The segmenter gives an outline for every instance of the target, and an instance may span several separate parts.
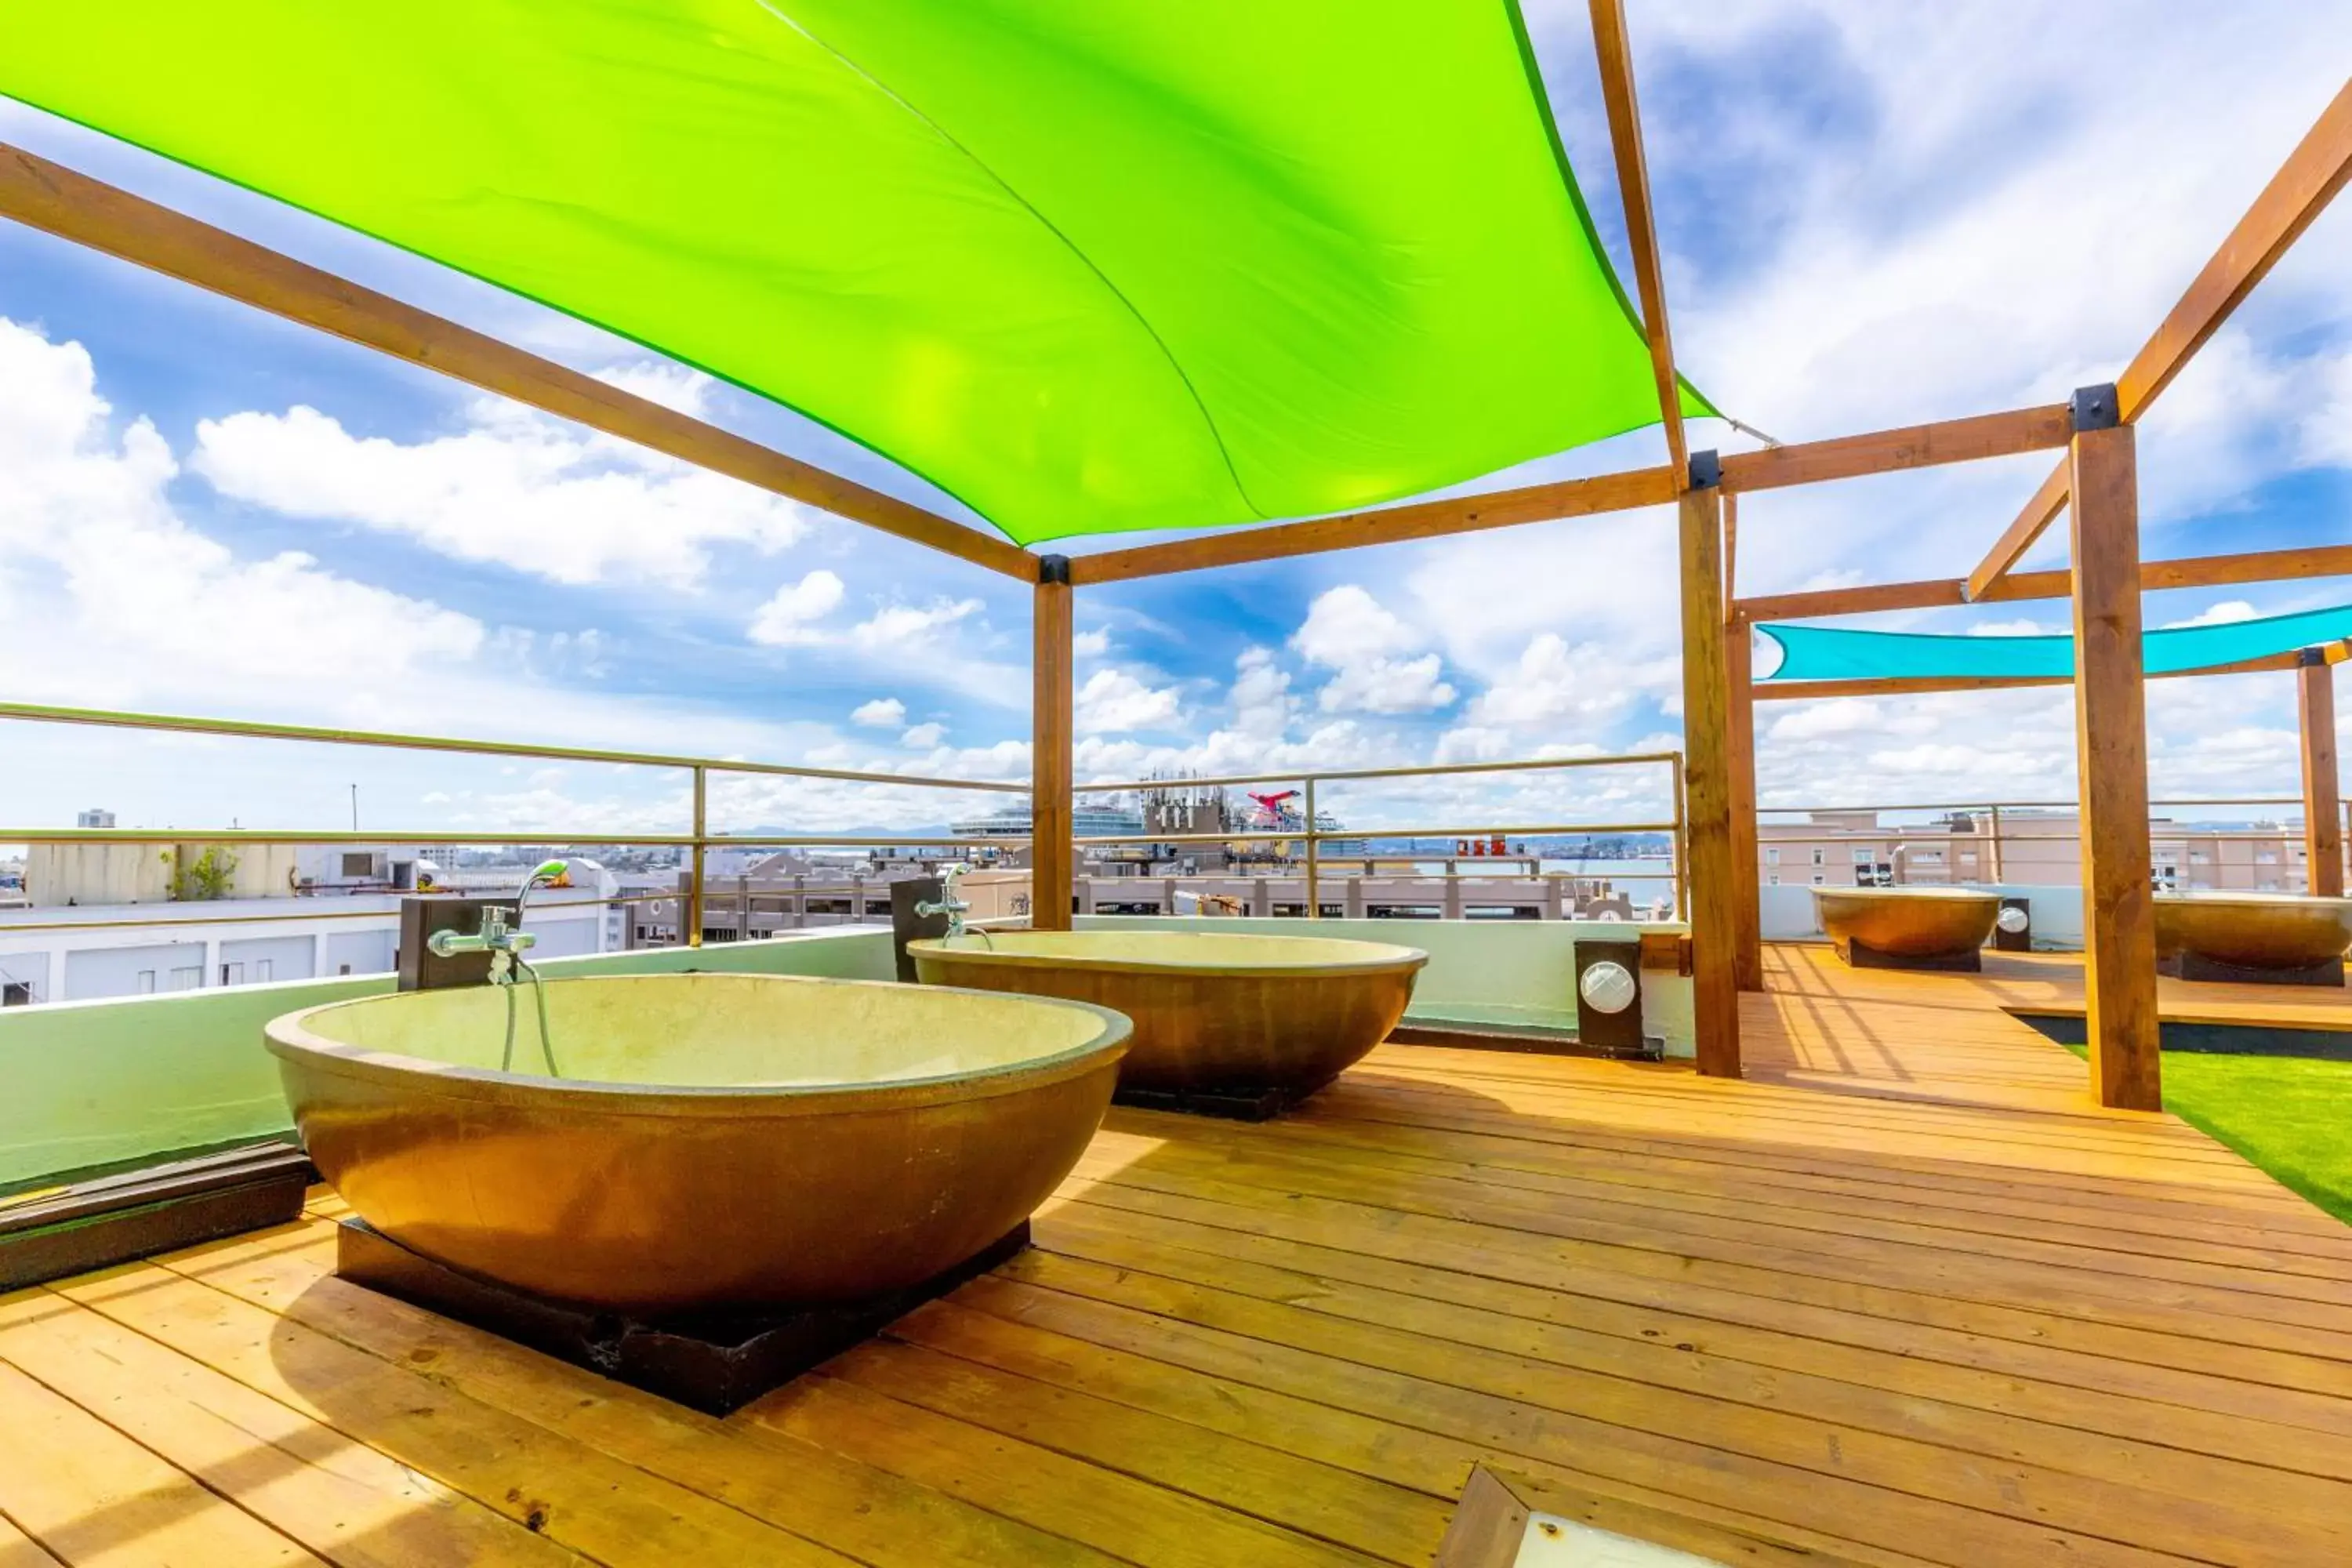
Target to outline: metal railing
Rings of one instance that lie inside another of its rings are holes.
[[[1027,783],[953,779],[614,749],[493,741],[18,703],[0,703],[0,721],[397,750],[594,763],[688,772],[691,780],[690,831],[598,833],[530,827],[482,830],[423,829],[74,828],[0,826],[0,843],[273,845],[395,844],[494,846],[550,843],[575,847],[676,847],[687,852],[687,945],[701,946],[707,881],[704,864],[709,848],[868,847],[880,848],[1015,847],[1029,841],[1021,835],[950,836],[713,834],[709,826],[709,782],[712,774],[737,774],[1028,795]],[[311,910],[296,913],[167,917],[141,925],[383,917],[380,911]],[[675,900],[676,890],[539,903],[541,909]],[[112,920],[19,923],[11,930],[102,929],[125,922]]]
[[[1152,779],[1077,784],[1074,794],[1147,793],[1157,790],[1220,789],[1253,784],[1297,784],[1301,787],[1301,827],[1206,832],[1079,836],[1073,840],[1079,846],[1280,843],[1302,845],[1306,913],[1320,919],[1323,846],[1334,842],[1391,842],[1423,839],[1477,839],[1664,833],[1669,838],[1669,870],[1658,873],[1611,872],[1618,880],[1667,880],[1675,918],[1687,918],[1683,758],[1680,752],[1654,752],[1602,756],[1326,771],[1274,771],[1254,774]],[[1320,828],[1318,786],[1339,783],[1611,768],[1657,765],[1666,768],[1671,816],[1664,820],[1576,822],[1503,826],[1421,826]],[[1441,855],[1405,858],[1454,860],[1461,858]]]
[[[2080,820],[2017,817],[2022,812],[2070,813],[2080,809],[2074,801],[2005,800],[1854,805],[1759,805],[1759,850],[1779,847],[1852,847],[1861,838],[1906,847],[1914,844],[1940,846],[1945,853],[1946,880],[2005,881],[2011,847],[2026,842],[2041,845],[2080,844]],[[2183,821],[2173,831],[2154,813],[2216,807],[2286,807],[2300,815],[2306,804],[2301,795],[2151,799],[2151,844],[2194,846],[2239,844],[2276,845],[2294,853],[2303,848],[2304,832],[2284,821],[2267,830],[2206,829]],[[1853,816],[1872,818],[1871,823],[1843,828],[1822,823],[1767,823],[1766,818],[1799,815],[1811,816]],[[1964,879],[1957,875],[1957,849],[1981,847],[1980,877]],[[2020,831],[2021,823],[2039,820],[2064,826],[2059,832]],[[1884,821],[1888,816],[1914,816],[1942,819],[1914,823]],[[2349,803],[2338,800],[2339,828]],[[2212,862],[2251,868],[2259,862]],[[1956,818],[1969,818],[1969,826],[1952,826]],[[1828,862],[1798,869],[1828,869]],[[2298,862],[2281,860],[2282,870]]]

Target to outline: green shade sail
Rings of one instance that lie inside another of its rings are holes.
[[[1344,510],[1422,492],[1656,420],[1647,348],[1573,185],[1513,0],[0,0],[0,91],[521,293],[803,412],[935,482],[1024,543],[1082,533],[1222,524]]]
[[[1960,679],[2071,679],[2074,673],[2074,641],[2071,636],[1925,635],[1774,624],[1756,628],[1781,649],[1781,662],[1767,679],[1773,681],[1895,678]],[[2263,618],[2157,630],[2143,634],[2145,669],[2148,675],[2176,674],[2230,666],[2352,637],[2352,605]]]

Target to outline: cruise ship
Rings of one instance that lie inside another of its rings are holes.
[[[1132,806],[1087,805],[1082,802],[1073,806],[1072,833],[1077,838],[1140,836],[1147,830],[1140,812]],[[1032,807],[1025,803],[984,815],[952,821],[950,832],[957,837],[1026,838],[1033,831]]]

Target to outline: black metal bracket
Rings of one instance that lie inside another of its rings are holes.
[[[2296,662],[2299,667],[2307,668],[2325,666],[2327,662],[2326,648],[2321,645],[2296,649]]]
[[[1719,486],[1722,479],[1722,468],[1720,455],[1715,448],[1690,452],[1688,459],[1688,480],[1690,489],[1702,489]]]
[[[2074,431],[2084,432],[2115,428],[2121,423],[2116,386],[2111,383],[2077,388],[2072,395],[2070,406]]]
[[[1067,585],[1071,584],[1071,562],[1066,554],[1045,554],[1038,557],[1038,583],[1042,585],[1052,584]]]

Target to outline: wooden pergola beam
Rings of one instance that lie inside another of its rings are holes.
[[[1776,489],[2064,447],[2072,431],[2067,405],[2035,406],[1726,456],[1722,459],[1722,483],[1727,493]]]
[[[1987,599],[1995,586],[2037,541],[2066,506],[2069,466],[2062,461],[2046,479],[1979,564],[1961,584],[1962,597],[1969,603]]]
[[[1422,501],[1311,520],[1229,531],[1072,558],[1073,583],[1087,585],[1645,508],[1672,502],[1679,481],[1676,469],[1660,466],[1440,500]],[[2065,405],[2021,409],[1726,456],[1720,461],[1726,494],[1878,474],[2063,447],[2068,436]]]
[[[2301,769],[2304,797],[2307,890],[2316,896],[2341,897],[2345,892],[2344,800],[2338,765],[2334,664],[2317,649],[2303,657],[2297,668]]]
[[[1652,362],[1671,469],[1681,485],[1687,478],[1688,449],[1682,417],[1679,378],[1675,363],[1625,14],[1622,0],[1591,0],[1590,8],[1601,87],[1611,133],[1640,305]]]
[[[2134,429],[2119,422],[2077,431],[2070,452],[2074,574],[2074,706],[2084,922],[2084,993],[2092,1088],[2103,1106],[2152,1111],[2162,1110],[2146,721],[2142,603],[2138,584],[2138,528]]]
[[[2143,592],[2352,575],[2352,545],[2324,545],[2143,563],[2139,570]],[[1951,579],[1810,591],[1743,599],[1733,605],[1737,616],[1753,622],[1796,620],[1880,612],[1953,606],[1969,603],[1963,580]],[[2016,602],[2068,597],[2071,593],[2072,572],[2061,570],[2011,574],[2000,579],[1979,603]]]
[[[2352,81],[2346,83],[2116,381],[2116,414],[2126,425],[2136,422],[2352,178]],[[2044,532],[2068,501],[2068,465],[2061,464],[2046,479],[1968,579],[1970,599],[1980,599]]]
[[[1034,595],[1033,637],[1032,878],[1030,923],[1033,931],[1071,930],[1076,867],[1074,830],[1074,604],[1065,557],[1044,556]]]
[[[2137,420],[2234,311],[2352,177],[2352,81],[2348,79],[2116,381],[2119,416],[2126,424]]]
[[[1223,532],[1075,557],[1071,561],[1072,582],[1081,586],[1501,528],[1667,504],[1676,496],[1675,473],[1664,466],[1449,500],[1430,501]]]
[[[1780,682],[1769,679],[1754,683],[1755,700],[1821,700],[1833,698],[1896,696],[2070,685],[2073,677],[2037,676],[2030,677],[1877,677]],[[2292,650],[2225,665],[2147,673],[2147,680],[2292,670],[2306,658],[2305,650]]]
[[[0,216],[503,396],[1029,584],[1036,580],[1036,556],[1008,542],[757,443],[6,144],[0,144]]]

